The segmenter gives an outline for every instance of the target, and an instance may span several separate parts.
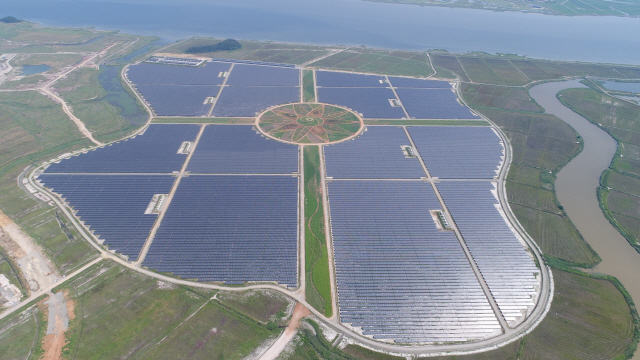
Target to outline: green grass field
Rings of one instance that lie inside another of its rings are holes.
[[[303,70],[303,102],[315,102],[315,84],[313,71],[309,70]]]
[[[319,165],[320,167],[319,146],[304,146],[305,208],[305,260],[306,282],[306,294],[307,302],[319,311],[323,312],[328,317],[332,316],[333,312],[331,298],[331,288],[328,259],[328,251],[324,226],[324,209],[322,201],[322,192]]]
[[[271,331],[251,318],[230,309],[222,302],[212,299],[216,292],[165,283],[126,269],[109,261],[103,261],[76,278],[54,290],[66,292],[69,298],[75,302],[75,319],[71,320],[66,335],[68,342],[63,351],[63,359],[103,359],[107,358],[174,359],[188,358],[199,359],[221,358],[230,359],[242,359],[268,338],[278,336],[279,330]],[[244,305],[243,310],[261,317],[266,317],[264,304],[256,302]],[[110,334],[107,341],[104,334]],[[282,300],[276,299],[276,304]]]

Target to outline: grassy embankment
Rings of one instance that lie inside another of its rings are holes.
[[[322,200],[323,194],[321,184],[319,146],[308,145],[304,147],[305,211],[305,262],[306,284],[306,299],[308,303],[329,318],[333,313],[331,297],[331,287],[329,270],[328,255],[324,222],[324,209]]]
[[[598,191],[600,205],[605,215],[610,222],[629,242],[640,253],[640,107],[614,98],[594,89],[569,89],[561,92],[559,98],[561,102],[593,123],[599,126],[613,137],[618,143],[618,149],[612,161],[608,170],[603,173]]]
[[[314,75],[312,70],[303,70],[303,102],[315,102],[315,86]]]
[[[481,2],[465,0],[453,2],[445,2],[434,0],[368,0],[377,2],[398,3],[425,6],[453,7],[462,8],[485,9],[496,11],[509,11],[546,14],[568,16],[602,16],[635,17],[640,16],[640,4],[633,2],[617,2],[613,3],[605,0],[569,0],[560,2],[552,1],[542,1],[530,2],[522,0],[511,1],[503,0],[489,0]]]
[[[63,350],[63,359],[97,359],[112,358],[173,359],[187,357],[197,359],[223,358],[228,359],[243,359],[268,338],[278,336],[280,321],[275,321],[289,303],[281,297],[263,292],[255,292],[235,294],[185,287],[162,282],[129,270],[109,261],[103,261],[54,291],[64,291],[74,304],[74,311],[66,335],[68,341]],[[107,342],[104,334],[110,334]]]

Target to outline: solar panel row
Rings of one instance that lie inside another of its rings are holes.
[[[499,334],[502,330],[454,233],[447,231],[438,231],[428,210],[439,210],[440,206],[430,186],[421,182],[337,181],[328,183],[337,286],[341,321],[362,328],[363,334],[379,339],[390,339],[403,343],[457,342],[487,338]]]
[[[417,158],[406,158],[403,152],[402,146],[411,145],[402,127],[386,126],[373,126],[368,128],[360,136],[352,140],[324,147],[327,176],[337,179],[418,179],[426,176]]]
[[[208,125],[205,129],[191,158],[187,170],[196,173],[231,174],[289,174],[298,170],[298,147],[266,138],[259,134],[250,126]]]
[[[297,223],[298,179],[293,177],[257,176],[194,176],[183,178],[151,246],[143,264],[158,271],[170,273],[186,278],[194,278],[200,281],[219,281],[234,284],[250,281],[274,281],[293,287],[297,285]]]
[[[451,89],[451,84],[446,81],[442,81],[422,79],[409,78],[399,77],[388,77],[389,80],[392,86],[398,88],[421,88],[425,89],[427,88],[438,89],[436,88],[445,89]]]
[[[170,173],[181,169],[187,155],[177,153],[183,141],[194,141],[200,128],[198,125],[185,125],[153,124],[146,129],[143,135],[138,135],[130,139],[116,143],[51,164],[45,171],[49,173]]]
[[[38,179],[43,185],[62,196],[76,212],[76,216],[109,246],[109,249],[128,256],[130,261],[136,261],[142,248],[157,217],[155,214],[144,214],[154,194],[169,194],[175,178],[171,176],[113,175],[57,175],[41,174]]]
[[[505,319],[511,326],[523,321],[535,305],[540,284],[540,271],[516,236],[499,210],[499,202],[494,194],[495,184],[485,181],[468,181],[464,182],[440,182],[437,186],[467,246]]]
[[[504,160],[504,146],[500,138],[493,129],[488,127],[434,126],[427,127],[408,127],[409,132],[431,176],[442,178],[479,179],[491,179],[497,176]]]

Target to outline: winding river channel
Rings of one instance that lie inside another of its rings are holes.
[[[608,221],[600,209],[596,193],[601,173],[607,169],[616,151],[617,145],[615,140],[606,132],[566,107],[556,98],[556,94],[563,89],[586,87],[577,80],[571,81],[547,83],[535,86],[528,92],[547,112],[560,118],[576,130],[584,140],[584,150],[564,167],[558,174],[555,187],[558,199],[573,222],[586,240],[601,257],[603,261],[595,268],[596,272],[614,276],[622,282],[637,304],[640,300],[640,256]]]

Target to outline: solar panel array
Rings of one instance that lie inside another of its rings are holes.
[[[298,69],[292,68],[254,65],[236,63],[233,68],[230,74],[226,84],[230,86],[279,86],[300,87],[300,73]]]
[[[481,273],[505,319],[511,325],[521,323],[535,305],[540,281],[540,271],[496,207],[500,203],[493,193],[494,185],[486,181],[470,181],[460,182],[449,181],[437,183],[437,187]]]
[[[370,75],[349,73],[325,71],[317,71],[316,76],[317,86],[322,87],[346,87],[350,88],[365,87],[377,87],[381,88],[388,87],[385,77],[377,75]]]
[[[326,103],[338,105],[349,108],[361,114],[365,118],[400,119],[407,117],[401,107],[393,107],[389,101],[397,98],[390,88],[355,88],[338,87],[334,88],[324,87],[317,88],[319,101]]]
[[[449,231],[438,231],[428,210],[439,210],[440,206],[429,184],[421,182],[385,181],[337,181],[328,183],[337,287],[341,321],[362,328],[363,335],[370,335],[377,339],[390,339],[402,343],[456,342],[487,338],[499,334],[502,329],[454,233]]]
[[[300,87],[284,87],[286,86],[270,87],[225,86],[212,113],[213,116],[220,117],[254,117],[258,113],[272,106],[300,101]]]
[[[132,83],[140,85],[142,84],[151,85],[220,85],[224,82],[224,77],[220,77],[220,72],[228,71],[230,67],[230,63],[212,62],[207,62],[202,66],[198,67],[188,66],[171,66],[148,63],[143,63],[129,66],[127,73],[127,77]]]
[[[287,67],[264,66],[240,63],[236,63],[230,73],[226,85],[223,89],[212,113],[216,117],[254,117],[258,113],[272,106],[300,101],[300,73],[298,69]]]
[[[298,170],[298,147],[266,138],[257,133],[251,126],[235,125],[208,125],[205,129],[191,158],[187,170],[196,173],[231,174],[289,174]]]
[[[222,281],[228,284],[237,284],[247,281],[275,281],[288,286],[297,286],[297,225],[298,179],[293,177],[271,176],[191,176],[183,178],[166,213],[143,264],[158,271],[170,273],[186,278],[194,278],[200,281]]]
[[[207,97],[217,97],[221,87],[215,85],[209,86],[164,85],[163,85],[136,85],[136,88],[149,105],[158,116],[206,116],[211,108],[211,104],[205,104]]]
[[[58,163],[51,164],[45,171],[49,173],[170,173],[174,171],[179,171],[182,167],[187,155],[177,153],[183,141],[194,141],[200,128],[198,125],[183,125],[156,124],[148,126],[143,135],[138,135],[133,138],[62,160]]]
[[[222,62],[233,63],[249,64],[260,65],[274,66],[283,67],[294,68],[297,66],[293,64],[288,64],[269,62],[258,61],[246,60],[231,59],[217,58],[212,58],[212,61]]]
[[[339,143],[324,147],[325,160],[327,176],[337,179],[418,179],[426,176],[417,158],[406,158],[402,149],[402,145],[411,145],[402,127],[384,126],[369,127],[358,137],[353,140]]]
[[[411,118],[424,119],[479,119],[479,117],[472,114],[468,108],[458,103],[456,94],[449,89],[429,89],[407,88],[396,88],[396,92],[408,114]]]
[[[231,64],[218,62],[208,62],[203,66],[198,67],[186,66],[179,66],[144,63],[130,66],[127,71],[127,78],[136,85],[136,89],[159,116],[206,116],[211,108],[211,104],[205,104],[207,97],[217,97],[224,79],[220,74],[229,70]]]
[[[498,175],[499,170],[504,160],[504,146],[499,137],[491,127],[430,126],[428,127],[409,127],[409,132],[431,176],[442,178],[480,179],[491,179]]]
[[[130,261],[136,261],[139,254],[157,217],[155,214],[144,214],[154,194],[169,194],[175,178],[171,176],[161,175],[154,176],[134,175],[57,175],[41,174],[38,179],[47,187],[59,194],[77,211],[76,216],[87,225],[94,234],[99,236],[110,249],[128,256]]]
[[[400,88],[434,88],[451,89],[451,84],[446,81],[441,81],[422,79],[409,78],[399,77],[388,77],[389,80],[392,86]]]

